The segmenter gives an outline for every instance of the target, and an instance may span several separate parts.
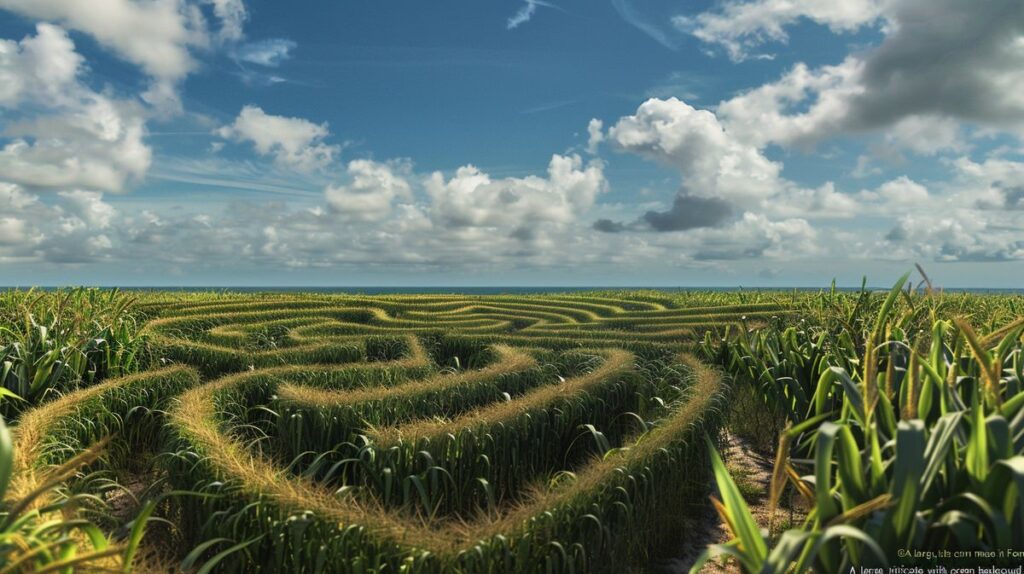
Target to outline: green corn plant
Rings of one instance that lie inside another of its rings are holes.
[[[900,549],[987,551],[1024,547],[1024,536],[1020,536],[1024,508],[1017,492],[1024,483],[1024,443],[1017,439],[1024,428],[1024,397],[1021,393],[1024,320],[1017,318],[982,338],[965,318],[940,319],[949,307],[930,292],[919,298],[902,291],[903,277],[880,303],[875,320],[863,337],[862,356],[852,359],[842,347],[825,356],[818,376],[806,375],[802,385],[815,385],[812,405],[780,439],[770,492],[772,512],[787,481],[814,505],[802,525],[783,534],[766,553],[751,541],[750,527],[733,543],[708,550],[704,558],[719,554],[737,559],[745,572],[846,571],[853,565],[883,566],[898,559]],[[727,343],[752,354],[740,367],[773,361],[770,348],[757,349],[742,338]],[[729,516],[744,516],[745,501],[727,495],[722,506]],[[730,478],[716,465],[720,492],[729,491]],[[791,387],[788,381],[779,380],[768,393]],[[772,543],[762,531],[760,540],[768,547]],[[806,477],[799,474],[802,466],[811,471]],[[808,456],[811,464],[798,462]]]
[[[0,569],[6,572],[66,572],[92,565],[102,565],[134,551],[133,547],[116,543],[109,539],[96,524],[79,518],[69,518],[64,515],[69,503],[68,499],[59,499],[40,507],[33,507],[36,501],[51,494],[61,483],[98,458],[104,445],[100,443],[54,468],[37,488],[18,499],[10,499],[8,490],[13,474],[15,453],[9,430],[0,418],[0,496]]]
[[[685,507],[700,490],[702,465],[695,463],[707,455],[699,433],[719,427],[723,391],[716,374],[704,369],[696,380],[688,381],[678,398],[665,401],[651,399],[650,424],[637,414],[621,417],[640,433],[567,473],[548,488],[510,506],[501,502],[488,481],[476,480],[476,486],[487,500],[478,517],[470,513],[455,521],[446,518],[420,527],[417,519],[370,504],[357,492],[343,488],[332,498],[320,498],[315,482],[291,474],[291,468],[272,469],[260,457],[233,467],[244,434],[218,430],[217,418],[229,426],[246,424],[244,403],[266,400],[261,391],[246,393],[244,379],[261,380],[257,375],[232,375],[214,388],[191,391],[171,416],[179,446],[167,460],[173,483],[208,496],[182,498],[183,530],[195,536],[196,551],[189,555],[189,564],[218,559],[218,551],[232,552],[230,560],[217,560],[219,571],[285,571],[300,568],[312,572],[380,570],[419,572],[535,572],[538,567],[554,572],[616,572],[635,562],[653,544],[669,541],[676,528],[667,527],[678,514],[665,510]],[[694,370],[666,364],[649,374],[673,381],[677,372],[693,379]],[[472,457],[458,451],[434,460],[433,464],[472,464]],[[514,472],[523,466],[495,460],[494,464]],[[385,471],[383,480],[401,484],[401,477]],[[571,429],[576,440],[581,430],[596,438],[598,434],[578,427]],[[419,487],[411,482],[411,496],[421,496]],[[684,473],[674,472],[681,464],[692,470]],[[390,528],[406,529],[405,533],[388,534]],[[500,436],[493,437],[497,445],[506,444]],[[217,414],[225,405],[233,412]]]
[[[114,475],[127,472],[149,482],[157,503],[139,505],[170,520],[165,567],[203,572],[621,572],[647,562],[662,549],[676,547],[685,520],[712,478],[718,487],[717,507],[737,539],[708,553],[734,557],[746,571],[831,570],[852,564],[883,564],[897,543],[920,548],[1013,546],[1019,515],[1016,492],[1022,431],[1020,334],[1013,322],[1020,298],[970,296],[904,289],[903,280],[889,293],[860,292],[603,292],[528,296],[149,293],[135,295],[117,324],[98,311],[110,302],[100,294],[60,299],[36,294],[0,297],[0,324],[21,333],[27,307],[46,332],[35,354],[59,347],[52,366],[64,370],[26,403],[6,397],[21,424],[47,422],[40,462],[57,466],[113,431],[105,455],[60,488],[82,511]],[[726,421],[727,387],[712,369],[679,356],[696,349],[728,371],[735,386],[779,416],[778,449],[769,498],[776,507],[787,488],[813,501],[815,509],[801,525],[773,539],[755,523],[708,441]],[[111,387],[100,381],[123,371],[145,369],[159,362],[201,370],[205,385],[183,370],[162,383],[148,374]],[[614,357],[630,355],[622,370],[579,385]],[[138,350],[104,343],[130,335],[146,341]],[[64,325],[88,326],[89,340],[64,337]],[[77,405],[64,417],[34,415],[54,405]],[[117,532],[131,538],[145,519]],[[146,552],[136,552],[120,559],[131,566]],[[28,351],[9,368],[28,368]],[[49,323],[62,304],[58,328]]]
[[[15,292],[4,302],[5,310],[0,316],[0,386],[23,400],[0,403],[0,411],[14,416],[24,408],[41,402],[55,395],[72,389],[136,371],[146,366],[146,337],[139,334],[139,328],[130,310],[134,300],[115,290],[76,289],[51,293]]]

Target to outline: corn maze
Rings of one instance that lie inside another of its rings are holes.
[[[623,572],[677,547],[687,534],[682,524],[694,503],[706,501],[710,476],[705,435],[718,432],[727,388],[717,373],[690,354],[707,330],[743,322],[748,326],[785,311],[775,304],[683,306],[655,296],[419,296],[223,295],[170,297],[143,305],[150,319],[143,330],[162,367],[84,388],[24,413],[16,430],[17,470],[12,492],[26,494],[41,486],[42,470],[101,447],[107,452],[99,464],[128,471],[141,456],[156,459],[164,489],[179,493],[162,499],[157,513],[174,525],[173,534],[147,541],[160,554],[175,553],[186,569],[200,565],[227,572]],[[139,571],[149,568],[142,556],[130,565]]]

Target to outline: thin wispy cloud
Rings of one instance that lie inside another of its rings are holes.
[[[247,68],[241,67],[238,71],[233,73],[247,86],[254,87],[262,87],[271,86],[277,84],[289,82],[287,78],[274,74],[269,74]]]
[[[231,50],[230,55],[238,69],[234,74],[238,77],[248,86],[269,86],[290,81],[282,75],[265,70],[276,68],[291,57],[291,52],[297,47],[297,43],[289,39],[281,38],[273,38],[264,40],[239,44]]]
[[[668,31],[634,5],[632,0],[612,0],[612,4],[615,9],[624,20],[670,50],[677,51],[679,47],[679,40],[673,36],[672,30]]]
[[[251,192],[300,198],[318,198],[321,194],[320,189],[330,180],[329,176],[320,176],[297,174],[290,171],[282,171],[272,165],[249,161],[235,161],[214,157],[196,159],[167,157],[162,159],[147,175],[151,180],[182,183],[212,188],[244,190]]]
[[[522,25],[531,21],[536,12],[538,7],[543,7],[557,9],[565,12],[556,5],[540,0],[526,0],[525,2],[515,14],[507,20],[507,29],[512,30],[517,28]]]
[[[235,49],[233,53],[236,60],[267,67],[276,67],[291,57],[291,51],[297,47],[297,43],[291,40],[282,38],[274,38],[242,44]]]

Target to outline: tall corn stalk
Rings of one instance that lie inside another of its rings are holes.
[[[1017,318],[981,337],[967,319],[949,316],[950,306],[931,290],[921,296],[902,290],[905,275],[878,305],[877,315],[865,334],[808,329],[765,330],[724,340],[705,339],[704,350],[724,363],[742,384],[756,385],[768,403],[785,404],[792,427],[780,437],[770,493],[772,512],[787,482],[809,499],[813,507],[803,524],[773,541],[756,525],[725,468],[712,457],[722,503],[718,505],[736,539],[729,543],[708,548],[693,573],[711,556],[732,556],[746,572],[847,571],[851,565],[883,566],[894,563],[920,563],[927,552],[960,550],[990,552],[1024,548],[1024,397],[1023,318]]]
[[[5,400],[0,403],[0,409],[4,414],[15,415],[26,407],[40,403],[54,394],[93,384],[108,377],[116,377],[136,371],[143,366],[146,345],[130,309],[133,300],[117,291],[80,288],[52,293],[26,292],[8,292],[0,303],[0,384]]]

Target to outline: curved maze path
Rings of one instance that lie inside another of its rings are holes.
[[[224,571],[307,572],[620,572],[645,561],[657,548],[679,543],[686,506],[705,494],[708,478],[703,433],[717,431],[726,391],[716,372],[696,360],[688,351],[706,329],[780,313],[769,305],[674,308],[667,301],[587,296],[488,297],[446,296],[365,297],[268,295],[191,298],[187,295],[150,307],[155,318],[145,328],[168,367],[91,387],[38,409],[24,419],[17,434],[25,490],[38,481],[32,469],[63,461],[101,438],[101,430],[119,431],[120,454],[110,464],[128,464],[133,439],[164,432],[162,460],[170,487],[203,495],[175,497],[165,513],[177,525],[183,549],[203,545],[206,558],[225,552],[217,567]],[[105,416],[106,426],[88,422]]]

